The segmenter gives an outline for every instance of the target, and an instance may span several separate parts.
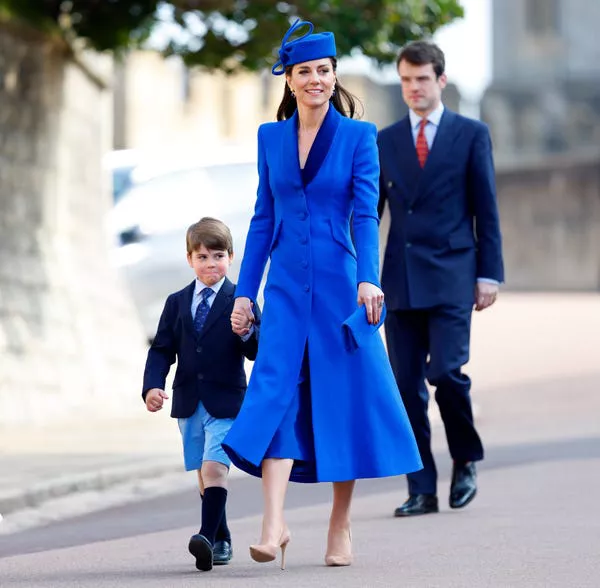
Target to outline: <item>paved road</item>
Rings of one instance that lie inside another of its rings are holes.
[[[349,568],[329,569],[323,566],[330,487],[292,485],[288,497],[288,522],[293,534],[285,573],[272,564],[257,565],[248,558],[247,545],[257,539],[260,522],[260,486],[256,480],[245,478],[231,480],[230,516],[236,554],[233,564],[204,575],[196,571],[185,547],[189,536],[197,529],[198,505],[192,483],[171,493],[11,535],[0,536],[0,588],[143,587],[268,587],[272,586],[454,588],[600,588],[600,393],[600,300],[598,296],[517,295],[504,297],[496,310],[474,316],[473,359],[468,367],[475,383],[475,408],[488,456],[479,469],[479,496],[466,510],[455,512],[446,507],[449,465],[440,423],[434,428],[434,446],[439,457],[440,475],[439,495],[444,507],[441,514],[407,520],[393,519],[391,511],[404,497],[404,483],[398,479],[360,481],[354,506],[353,529],[355,564]]]
[[[356,562],[351,568],[335,570],[322,566],[330,488],[326,485],[308,486],[292,485],[288,496],[289,522],[293,535],[286,572],[280,572],[275,565],[257,565],[248,558],[246,546],[257,538],[260,520],[260,487],[256,480],[245,478],[232,480],[230,514],[236,549],[235,563],[207,574],[197,573],[185,548],[188,536],[195,531],[198,508],[194,490],[179,492],[0,538],[0,587],[123,587],[217,586],[264,587],[272,586],[417,587],[600,587],[600,513],[597,501],[600,494],[600,406],[596,388],[599,373],[488,389],[479,395],[482,434],[489,444],[487,458],[480,468],[480,494],[470,507],[459,513],[445,507],[440,514],[411,520],[397,520],[389,515],[404,496],[403,481],[396,479],[360,481],[354,509],[353,533]],[[443,504],[447,493],[448,461],[443,450],[443,434],[439,427],[434,431],[441,469],[440,494]]]

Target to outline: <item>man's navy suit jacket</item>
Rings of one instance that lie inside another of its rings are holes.
[[[473,305],[476,278],[487,278],[502,282],[504,275],[491,143],[487,126],[445,109],[424,168],[419,167],[409,116],[380,131],[378,141],[381,168],[379,214],[383,213],[385,202],[389,203],[391,222],[382,271],[382,286],[385,293],[388,311],[415,308],[430,308],[441,305]]]
[[[195,331],[191,311],[195,282],[167,298],[152,345],[149,350],[145,367],[142,396],[145,400],[146,392],[153,388],[163,389],[171,365],[177,360],[177,367],[173,384],[171,417],[186,418],[192,416],[201,400],[209,414],[216,418],[232,418],[238,415],[247,386],[244,364],[244,356],[253,361],[257,355],[260,323],[260,311],[256,305],[254,311],[256,319],[252,336],[245,342],[232,331],[230,319],[234,301],[235,286],[227,277],[215,298],[202,329],[198,335]]]

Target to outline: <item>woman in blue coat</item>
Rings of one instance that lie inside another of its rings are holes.
[[[418,450],[378,329],[381,322],[383,295],[379,285],[378,218],[377,212],[379,169],[375,125],[353,120],[354,100],[336,81],[335,41],[332,33],[312,34],[313,24],[297,21],[285,35],[273,73],[287,78],[277,123],[262,124],[258,133],[259,186],[238,283],[232,323],[235,332],[245,335],[268,257],[270,261],[261,326],[261,342],[242,409],[223,444],[234,463],[243,470],[263,478],[265,509],[260,544],[251,546],[251,556],[257,561],[272,561],[281,547],[283,557],[290,535],[284,521],[283,505],[288,480],[303,482],[333,481],[333,501],[326,558],[327,565],[351,564],[350,507],[355,479],[401,475],[422,468]],[[291,34],[304,25],[310,28],[306,34],[290,42]],[[350,217],[353,221],[354,246],[350,233]]]

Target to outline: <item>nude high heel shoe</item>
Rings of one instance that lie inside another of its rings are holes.
[[[288,528],[284,528],[281,534],[278,544],[271,544],[267,543],[263,544],[255,544],[250,546],[250,554],[252,559],[257,562],[262,563],[273,561],[276,559],[278,549],[281,549],[281,569],[285,570],[285,555],[286,549],[291,539],[291,535]]]
[[[353,560],[353,556],[351,550],[352,538],[350,529],[347,530],[350,546],[350,553],[334,553],[330,552],[329,545],[330,541],[328,539],[328,548],[327,552],[325,556],[325,565],[332,567],[350,566]]]

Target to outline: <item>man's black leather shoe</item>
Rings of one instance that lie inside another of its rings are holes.
[[[452,479],[450,491],[449,504],[451,508],[455,509],[464,507],[473,500],[477,492],[475,462],[469,462],[465,463],[455,463],[453,467]]]
[[[438,501],[437,496],[432,494],[417,494],[409,496],[403,505],[395,509],[394,516],[397,517],[405,517],[439,512]]]
[[[190,539],[188,548],[190,552],[196,559],[196,569],[203,571],[208,571],[212,569],[213,565],[213,547],[207,538],[200,534],[195,534]]]
[[[232,559],[233,553],[230,541],[219,540],[215,542],[213,549],[213,565],[225,565]]]

